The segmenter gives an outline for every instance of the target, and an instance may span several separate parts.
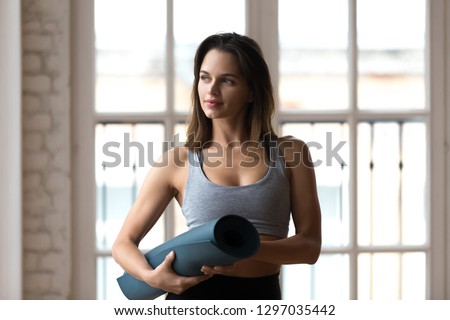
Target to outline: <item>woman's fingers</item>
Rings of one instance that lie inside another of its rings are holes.
[[[214,274],[221,275],[233,275],[236,273],[236,269],[238,266],[238,262],[233,264],[221,266],[203,266],[201,269],[202,272],[207,275],[216,275]]]
[[[183,292],[191,287],[196,285],[210,278],[213,274],[208,274],[197,276],[192,276],[188,277],[182,276],[177,275],[172,268],[172,264],[175,259],[176,255],[174,251],[172,251],[166,256],[164,261],[153,271],[158,273],[157,274],[156,278],[158,278],[158,287],[168,292],[179,294]]]

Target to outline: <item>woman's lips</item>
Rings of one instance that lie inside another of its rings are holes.
[[[217,100],[208,99],[210,100],[205,100],[206,106],[210,108],[215,108],[221,104],[221,102]]]

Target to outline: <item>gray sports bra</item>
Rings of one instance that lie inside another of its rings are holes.
[[[278,146],[275,144],[270,147],[270,161],[266,175],[258,181],[252,184],[240,186],[222,186],[214,183],[207,178],[203,171],[198,153],[189,151],[189,172],[183,202],[181,207],[189,228],[198,226],[225,215],[232,214],[243,216],[253,223],[259,233],[284,238],[288,235],[290,212],[290,185],[285,172],[284,162],[279,152]]]

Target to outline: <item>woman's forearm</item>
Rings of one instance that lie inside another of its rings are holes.
[[[128,273],[138,279],[144,281],[143,273],[153,270],[153,269],[144,256],[140,250],[131,242],[118,242],[113,245],[112,251],[112,255],[116,262]]]
[[[317,260],[320,254],[321,246],[321,241],[317,239],[309,238],[301,233],[281,240],[261,241],[260,250],[251,258],[255,260],[277,264],[295,264],[299,263],[314,264]]]

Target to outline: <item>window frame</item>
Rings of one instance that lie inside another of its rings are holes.
[[[322,253],[350,253],[350,299],[357,299],[357,255],[361,252],[374,252],[384,248],[356,248],[357,235],[356,214],[357,207],[356,152],[357,125],[359,121],[385,119],[424,119],[428,129],[427,138],[429,149],[427,163],[428,183],[428,233],[430,237],[425,249],[427,254],[427,299],[448,299],[450,295],[450,277],[448,269],[450,265],[450,237],[445,231],[450,229],[449,207],[450,165],[448,145],[450,138],[450,114],[448,105],[450,88],[450,57],[445,56],[450,50],[450,40],[445,38],[450,32],[450,5],[448,0],[427,1],[427,40],[426,65],[427,109],[418,111],[406,112],[375,112],[356,109],[357,101],[357,64],[356,31],[356,0],[349,0],[350,74],[350,111],[289,113],[277,111],[274,120],[274,126],[279,128],[283,122],[344,121],[349,122],[350,134],[350,153],[351,173],[350,194],[355,195],[350,200],[350,246],[346,248],[324,248]],[[167,111],[160,113],[136,114],[94,114],[95,63],[94,24],[94,2],[90,0],[72,1],[72,65],[73,87],[72,100],[73,200],[73,226],[72,230],[73,246],[73,299],[96,299],[96,259],[98,254],[108,256],[108,252],[98,252],[95,245],[95,206],[94,129],[96,122],[162,122],[166,127],[166,137],[173,137],[172,128],[177,122],[184,121],[186,115],[173,111],[173,86],[169,85],[167,92]],[[272,74],[274,88],[278,88],[278,29],[270,26],[277,26],[277,1],[267,0],[246,0],[246,33],[260,43]],[[173,1],[167,0],[168,15],[167,24],[167,51],[173,52],[172,21]],[[169,76],[167,81],[173,81],[173,57],[168,57],[167,69]],[[166,215],[167,237],[173,236],[170,213]],[[413,250],[418,248],[406,248],[402,246],[400,250]],[[278,95],[275,89],[275,97],[278,102]]]
[[[446,0],[431,1],[427,0],[428,28],[427,41],[429,41],[427,56],[427,66],[429,70],[427,82],[428,98],[428,104],[432,110],[428,124],[430,149],[428,153],[430,193],[429,198],[429,206],[430,218],[429,222],[430,240],[430,252],[428,261],[427,288],[427,298],[432,299],[450,299],[450,274],[448,270],[450,266],[450,237],[446,231],[450,225],[450,183],[450,168],[449,147],[450,104],[450,82],[450,58],[448,54],[450,47],[450,42],[448,38],[450,34],[450,1]]]

